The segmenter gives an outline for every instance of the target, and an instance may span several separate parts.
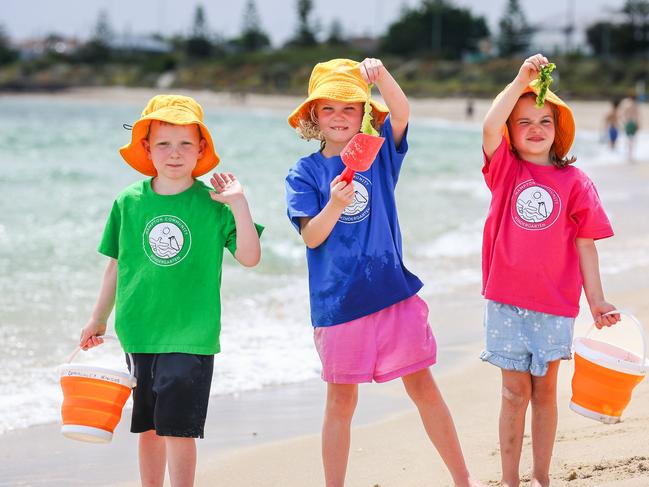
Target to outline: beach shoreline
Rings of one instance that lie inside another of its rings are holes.
[[[199,441],[197,485],[296,487],[323,485],[319,438],[325,386],[319,379],[227,396],[212,396],[205,440]],[[482,302],[477,285],[469,285],[446,296],[424,295],[431,308],[431,324],[440,344],[439,364],[431,368],[454,417],[469,466],[477,477],[495,485],[500,470],[497,437],[500,377],[497,369],[478,360],[482,335]],[[568,409],[573,361],[562,363],[559,381],[559,427],[552,469],[553,486],[649,487],[649,441],[645,438],[649,425],[649,381],[645,380],[637,388],[621,424],[603,425],[579,416]],[[426,438],[415,411],[398,380],[382,385],[362,386],[358,412],[354,422],[347,486],[444,487],[452,484],[446,470]],[[63,438],[56,423],[0,434],[0,485],[88,485],[89,475],[95,485],[137,485],[136,436],[128,433],[128,415],[124,417],[110,446],[88,445]],[[586,169],[598,188],[617,235],[598,244],[607,299],[635,313],[649,331],[649,259],[647,253],[649,223],[644,214],[649,205],[649,154],[639,154],[637,165],[600,165]],[[199,99],[206,109],[265,110],[288,114],[303,98],[259,95],[242,95],[180,90]],[[411,99],[413,118],[434,119],[477,126],[492,101],[476,99],[473,119],[464,118],[465,99]],[[23,95],[74,102],[111,103],[116,99],[139,107],[159,89],[93,88],[54,94]],[[598,131],[608,102],[571,102],[579,130]],[[584,333],[589,323],[584,301],[575,334]],[[530,448],[529,429],[524,441],[523,470],[530,469]],[[458,330],[475,330],[475,339],[470,341]],[[632,327],[627,328],[631,346],[637,338]],[[642,105],[644,120],[649,120],[649,107]]]
[[[87,479],[92,476],[97,479],[94,485],[117,486],[138,485],[137,436],[129,432],[131,411],[127,406],[109,444],[96,445],[70,440],[62,436],[59,422],[43,424],[12,430],[0,435],[0,479],[8,485],[26,485],[60,487],[87,485]],[[205,431],[205,438],[197,441],[199,473],[204,465],[212,465],[216,459],[226,459],[239,452],[300,438],[314,437],[319,434],[326,393],[326,384],[318,378],[307,381],[266,387],[262,389],[230,394],[211,396]],[[414,407],[400,387],[400,381],[393,381],[385,385],[361,384],[359,405],[354,420],[354,426],[367,426],[400,415]],[[459,344],[452,334],[446,338],[449,343],[438,355],[439,363],[432,367],[436,375],[443,376],[454,374],[461,370],[475,357],[478,344]],[[457,312],[456,306],[439,306],[439,312],[447,314]],[[212,485],[211,480],[197,480],[197,485]]]
[[[140,106],[153,96],[162,92],[180,93],[196,98],[205,109],[214,110],[221,108],[255,111],[270,111],[288,114],[304,100],[303,96],[268,94],[251,94],[228,92],[215,92],[207,90],[178,89],[174,88],[165,89],[113,86],[115,87],[95,87],[71,88],[57,93],[40,92],[28,93],[16,92],[0,93],[1,97],[67,100],[81,102],[105,103],[124,102]],[[490,107],[492,99],[471,98],[474,106],[473,115],[467,119],[466,112],[467,98],[458,97],[444,98],[417,98],[409,97],[412,117],[430,118],[454,122],[462,122],[479,125]],[[593,101],[573,100],[566,98],[575,116],[576,127],[581,131],[593,131],[600,132],[604,130],[604,116],[610,107],[610,100]],[[640,104],[641,120],[649,120],[649,104]],[[375,91],[375,97],[380,100],[380,96]]]

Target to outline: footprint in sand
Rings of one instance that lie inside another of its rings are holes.
[[[639,479],[637,480],[649,479],[649,457],[645,456],[633,456],[619,459],[603,460],[597,463],[589,463],[567,464],[563,465],[562,472],[552,476],[558,481],[569,481],[569,485],[577,487],[584,486],[593,486],[595,482],[613,481],[623,479]]]
[[[614,425],[610,425],[606,428],[601,428],[600,424],[588,428],[588,430],[583,429],[566,431],[562,433],[557,434],[556,441],[560,442],[599,438],[617,435],[624,435],[626,432],[633,431],[637,428],[643,427],[646,418],[633,418],[631,419],[626,419],[622,422]]]

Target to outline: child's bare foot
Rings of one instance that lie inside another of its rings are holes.
[[[488,487],[484,484],[470,477],[467,481],[466,483],[460,484],[456,484],[456,487]]]
[[[530,483],[530,487],[548,487],[550,486],[550,482],[549,478],[548,478],[544,480],[540,480],[536,478],[533,478]]]

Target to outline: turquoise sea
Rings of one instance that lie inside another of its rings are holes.
[[[72,352],[95,301],[106,259],[95,251],[113,200],[121,189],[141,177],[120,158],[117,149],[131,137],[121,124],[134,122],[147,100],[134,104],[108,99],[88,101],[48,97],[0,96],[0,361],[0,432],[58,419],[61,396],[55,368]],[[319,375],[319,362],[313,346],[309,316],[304,246],[285,216],[284,179],[288,169],[299,157],[317,149],[317,143],[301,141],[286,124],[285,114],[263,111],[226,109],[205,111],[222,162],[219,169],[235,173],[243,183],[256,221],[265,225],[262,263],[254,270],[240,268],[228,253],[225,264],[222,290],[223,308],[222,354],[217,356],[212,391],[218,395],[311,379]],[[472,286],[479,291],[481,230],[489,199],[481,177],[480,127],[477,122],[452,124],[433,119],[412,119],[409,136],[410,147],[397,190],[406,265],[424,281],[423,297],[438,300],[462,287]],[[441,341],[478,340],[482,329],[435,331]],[[601,148],[581,138],[575,148],[582,156],[596,158]],[[93,362],[108,354],[120,361],[118,350],[94,350],[83,359]]]

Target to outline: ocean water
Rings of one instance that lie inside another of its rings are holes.
[[[117,150],[131,136],[121,125],[134,122],[143,106],[110,100],[80,101],[35,97],[0,97],[0,345],[0,432],[58,420],[61,397],[56,368],[73,351],[96,298],[106,259],[95,251],[113,200],[120,190],[141,177],[120,158]],[[319,375],[319,361],[313,346],[309,316],[304,246],[285,216],[284,179],[288,169],[299,157],[317,149],[317,143],[301,141],[286,124],[284,114],[235,110],[206,110],[206,118],[222,161],[219,169],[235,173],[243,183],[255,220],[265,225],[262,263],[253,270],[241,268],[226,251],[222,291],[223,309],[222,353],[216,357],[212,394],[226,394],[315,378]],[[411,122],[408,153],[397,190],[406,265],[425,281],[424,297],[444,295],[466,286],[478,288],[482,224],[490,197],[481,177],[480,124],[453,124],[431,119],[416,119]],[[123,358],[113,344],[80,355],[79,360],[123,366]],[[579,137],[574,151],[595,162],[607,159],[604,148],[588,134]]]

